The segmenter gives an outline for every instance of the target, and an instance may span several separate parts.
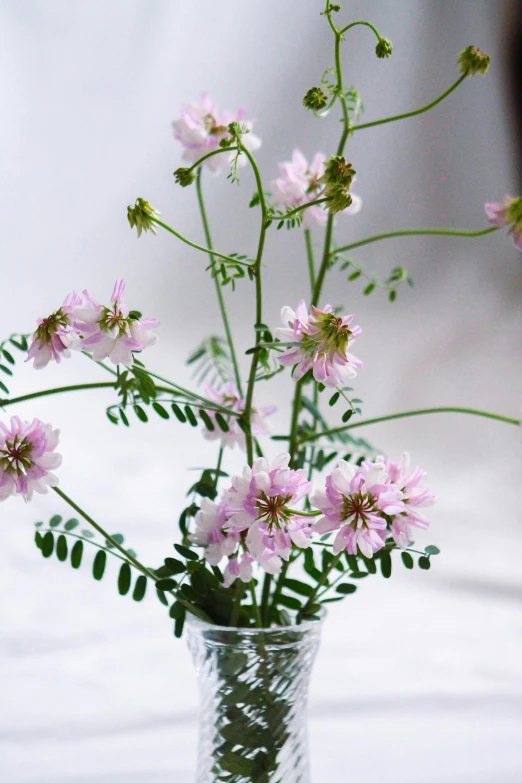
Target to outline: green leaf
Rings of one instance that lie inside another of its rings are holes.
[[[0,380],[0,389],[6,393],[4,394],[9,394],[9,390],[7,386]]]
[[[112,534],[112,538],[117,544],[122,545],[124,542],[124,538],[123,534],[119,533]],[[113,549],[114,547],[113,543],[111,541],[107,540],[106,540],[105,544],[108,549]]]
[[[182,573],[186,571],[186,566],[180,561],[174,558],[166,558],[164,562],[166,567],[171,574],[178,574]]]
[[[64,528],[66,531],[70,531],[74,529],[79,525],[79,521],[75,518],[71,518],[65,523]]]
[[[431,566],[430,558],[425,556],[420,556],[418,562],[418,566],[423,570],[429,570]]]
[[[186,423],[187,420],[181,409],[177,404],[173,403],[171,406],[172,411],[178,420],[182,423]]]
[[[397,296],[397,291],[394,289],[389,292],[389,300],[390,302],[394,302],[396,300]]]
[[[76,569],[80,567],[82,559],[84,546],[82,541],[77,540],[74,545],[71,552],[71,566]]]
[[[190,406],[186,405],[184,409],[185,414],[191,426],[196,427],[198,424],[196,417]]]
[[[346,595],[351,594],[355,592],[357,588],[356,585],[355,585],[348,583],[344,583],[339,585],[336,587],[336,592],[341,593],[339,594]]]
[[[246,778],[251,778],[252,776],[254,765],[254,760],[240,755],[230,750],[219,759],[219,764],[220,768],[229,772],[233,775],[242,776]]]
[[[41,549],[43,540],[43,537],[39,531],[35,531],[35,535],[34,540],[37,547],[37,548]]]
[[[349,421],[349,420],[353,415],[354,411],[350,409],[345,412],[342,417],[342,422],[345,423]]]
[[[168,606],[168,601],[164,594],[161,590],[156,588],[156,593],[159,600],[164,606]]]
[[[372,558],[367,558],[363,556],[362,555],[362,560],[367,569],[370,574],[376,574],[377,572],[377,567],[374,559]]]
[[[335,392],[329,400],[329,406],[334,406],[337,402],[340,396],[340,394],[339,392]]]
[[[3,349],[2,353],[5,358],[9,363],[14,365],[15,363],[15,361],[12,355],[5,349]]]
[[[44,535],[41,548],[42,554],[45,558],[49,558],[52,554],[54,549],[54,537],[52,532],[50,530]]]
[[[60,535],[57,540],[56,545],[56,555],[59,561],[63,562],[67,559],[68,555],[68,549],[66,537],[64,535]]]
[[[405,551],[401,553],[401,559],[405,567],[410,570],[414,568],[414,561],[410,553],[409,553]]]
[[[161,591],[171,591],[176,589],[178,585],[176,580],[169,578],[161,579],[156,582],[156,588]]]
[[[162,418],[166,420],[169,419],[169,414],[167,410],[159,403],[157,402],[153,402],[152,407],[157,414]]]
[[[217,423],[220,429],[224,432],[228,432],[230,428],[229,425],[223,415],[219,413],[216,413],[215,416],[216,423]]]
[[[106,552],[103,550],[99,550],[96,555],[93,562],[93,568],[92,572],[93,578],[100,581],[103,577],[105,570],[107,558]]]
[[[125,412],[122,408],[119,408],[119,412],[120,418],[123,424],[128,427],[129,425],[129,421],[127,416]]]
[[[380,564],[381,572],[384,578],[390,578],[392,571],[392,561],[390,553],[388,551],[384,551],[381,556],[380,560]]]
[[[370,283],[363,291],[363,295],[367,296],[368,295],[372,293],[376,287],[374,283]]]
[[[279,599],[279,603],[286,607],[290,609],[296,610],[300,610],[303,604],[297,599],[293,597],[282,594]]]
[[[122,565],[119,572],[118,581],[118,591],[122,596],[126,595],[129,591],[131,585],[132,577],[131,568],[129,564],[125,562]]]
[[[87,529],[81,531],[82,536],[86,538],[94,538],[94,534],[91,530]]]
[[[309,585],[303,582],[293,579],[288,578],[283,582],[283,587],[288,589],[300,595],[308,597],[313,594],[313,588]]]
[[[183,605],[176,600],[171,606],[169,612],[169,616],[173,619],[179,619],[182,615],[185,610]]]
[[[215,430],[215,426],[212,420],[206,410],[200,408],[199,413],[199,414],[206,428],[210,431],[214,431]]]
[[[134,405],[133,408],[135,412],[135,413],[139,420],[145,423],[148,422],[148,417],[145,411],[142,407],[138,405]]]
[[[350,274],[348,278],[349,281],[354,281],[360,277],[362,273],[358,270]]]
[[[111,423],[115,424],[116,426],[119,422],[119,421],[116,415],[112,413],[109,409],[106,409],[106,414]]]
[[[187,547],[179,544],[173,544],[176,551],[186,559],[191,560],[199,560],[199,555]]]
[[[174,634],[176,638],[181,638],[183,632],[184,622],[185,624],[186,610],[182,605],[182,610],[183,610],[180,614],[180,616],[175,619],[174,628]]]
[[[0,370],[4,372],[6,374],[10,376],[14,375],[13,374],[11,370],[7,367],[4,365],[0,364]]]
[[[424,551],[429,555],[436,555],[440,554],[440,550],[437,546],[433,545],[429,545],[427,546],[426,546]]]
[[[51,519],[49,523],[49,526],[53,528],[56,527],[61,524],[61,523],[63,519],[60,515],[54,515]]]

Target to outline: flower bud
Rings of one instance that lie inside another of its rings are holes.
[[[331,215],[334,215],[347,209],[352,203],[352,197],[347,188],[342,186],[334,186],[326,189],[325,194],[329,199],[327,203],[328,210]]]
[[[185,187],[190,186],[195,180],[196,176],[191,168],[178,168],[174,173],[175,180],[180,186]]]
[[[483,52],[477,47],[470,45],[459,54],[458,61],[460,67],[460,71],[467,76],[479,73],[485,75],[489,69],[490,61],[490,56]]]
[[[328,186],[340,186],[348,189],[356,173],[351,164],[346,162],[344,156],[332,156],[326,164],[324,173],[320,181],[324,182]]]
[[[155,234],[156,234],[155,226],[152,219],[157,217],[160,213],[151,206],[148,202],[141,198],[138,198],[134,206],[128,206],[128,219],[131,229],[136,227],[138,237],[141,236],[142,231],[150,231]]]
[[[319,111],[327,105],[327,96],[320,87],[311,87],[306,93],[303,99],[303,103],[304,107],[313,111]]]
[[[390,57],[392,53],[393,49],[391,41],[385,38],[380,38],[376,46],[376,53],[377,57],[381,59]]]

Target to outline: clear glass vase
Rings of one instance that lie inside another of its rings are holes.
[[[267,629],[233,628],[211,625],[190,617],[187,626],[189,646],[199,678],[200,692],[200,716],[197,783],[309,783],[306,707],[310,674],[320,638],[322,619],[305,622],[301,625]]]

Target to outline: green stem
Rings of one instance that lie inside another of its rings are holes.
[[[192,171],[201,167],[201,164],[210,158],[216,155],[226,153],[239,150],[237,146],[231,146],[233,147],[221,148],[217,149],[210,152],[204,155],[199,159],[190,167],[189,166],[188,171]]]
[[[336,566],[340,561],[344,553],[344,550],[339,553],[333,557],[333,559],[327,567],[321,577],[318,581],[305,606],[304,611],[312,604],[317,595],[319,591],[327,581],[328,577],[331,572]]]
[[[370,23],[366,21],[357,21],[352,23],[351,23],[346,26],[339,31],[339,34],[342,35],[350,29],[354,27],[359,25],[366,26],[372,30],[379,41],[380,41],[382,37],[376,28]]]
[[[275,589],[273,595],[272,601],[269,614],[270,620],[275,612],[276,612],[278,603],[282,592],[283,586],[289,566],[290,566],[291,560],[283,562],[282,568],[277,580]]]
[[[352,126],[350,129],[351,132],[388,123],[412,117],[423,113],[434,107],[441,102],[453,92],[463,81],[466,77],[466,74],[462,74],[459,78],[453,85],[435,100],[419,109],[405,113],[358,125]]]
[[[302,438],[302,443],[337,434],[357,427],[420,415],[439,413],[456,413],[467,414],[486,418],[511,424],[518,426],[522,426],[519,420],[501,415],[476,409],[457,407],[438,407],[436,408],[431,408],[408,411],[360,421],[350,424],[316,433],[309,434]]]
[[[251,596],[252,604],[254,611],[256,622],[257,627],[263,628],[263,624],[261,615],[257,600],[255,588],[253,580],[252,579],[249,583],[249,588]]]
[[[234,599],[233,608],[230,623],[230,627],[237,627],[238,623],[240,609],[242,597],[244,592],[244,584],[240,579],[236,579],[236,591]]]
[[[159,578],[126,550],[106,531],[80,507],[58,487],[51,488],[81,516],[116,549],[123,555],[127,561],[131,563],[144,575],[151,579],[155,582],[159,581]],[[182,596],[172,591],[178,601],[191,613],[203,620],[208,622],[212,622],[210,617],[205,613],[185,600]]]
[[[290,465],[293,465],[295,458],[298,445],[298,430],[299,416],[301,409],[301,405],[303,386],[303,378],[296,383],[296,385],[292,409],[292,415],[289,442]]]
[[[260,324],[262,320],[262,289],[261,266],[267,227],[267,208],[259,169],[251,153],[245,147],[240,147],[250,162],[255,176],[261,212],[261,225],[256,258],[254,265],[256,298],[256,324]],[[259,356],[260,344],[262,340],[262,332],[255,331],[255,349],[252,358],[248,382],[245,406],[242,418],[245,423],[245,432],[248,464],[252,467],[254,456],[254,440],[252,435],[250,422],[251,418],[254,388]]]
[[[214,487],[216,488],[219,480],[224,450],[221,446],[218,453],[218,459],[216,469],[215,468]]]
[[[374,242],[390,238],[406,236],[425,235],[444,235],[456,237],[478,237],[493,233],[501,228],[497,226],[493,226],[487,228],[474,231],[470,230],[448,229],[444,228],[421,229],[401,230],[375,235],[360,241],[335,249],[331,252],[330,257],[333,257],[337,255]]]
[[[310,286],[312,294],[314,289],[315,283],[315,268],[313,250],[312,238],[310,229],[305,229],[304,233],[305,237],[306,248],[308,264],[310,282]]]
[[[330,196],[319,198],[313,201],[308,202],[297,207],[283,215],[279,216],[281,220],[286,220],[290,218],[296,214],[305,210],[312,206],[319,205],[331,200]],[[277,216],[274,220],[278,220]]]
[[[209,252],[209,256],[211,264],[215,286],[229,350],[231,359],[233,366],[236,384],[240,397],[242,397],[242,389],[238,363],[223,293],[216,269],[214,256],[212,252]],[[197,173],[197,194],[200,212],[204,229],[207,246],[212,251],[213,246],[208,219],[204,202],[201,182],[202,170],[199,166]]]
[[[208,255],[212,255],[223,259],[235,265],[238,265],[251,268],[252,264],[240,261],[235,258],[222,254],[215,250],[207,247],[205,247],[193,242],[175,230],[167,224],[152,216],[150,220],[172,234],[186,244]]]
[[[9,405],[59,393],[80,390],[87,390],[101,388],[115,388],[115,382],[98,382],[96,383],[79,384],[62,387],[56,387],[49,389],[43,390],[14,398],[0,400],[0,407],[5,407]]]
[[[263,627],[270,627],[269,608],[269,604],[271,584],[273,579],[272,574],[266,573],[264,578],[261,601],[261,616]]]

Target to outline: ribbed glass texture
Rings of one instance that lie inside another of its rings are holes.
[[[210,625],[191,617],[188,626],[188,641],[198,675],[200,688],[200,717],[197,783],[309,783],[306,712],[307,698],[310,674],[319,642],[322,620],[310,621],[297,626],[269,629],[241,629]]]

